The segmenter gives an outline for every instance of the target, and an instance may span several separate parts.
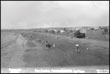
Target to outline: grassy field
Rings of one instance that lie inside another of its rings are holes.
[[[1,43],[3,48],[1,48],[1,66],[2,68],[15,67],[29,68],[40,67],[70,67],[87,66],[108,66],[109,64],[109,41],[105,41],[90,39],[84,39],[72,38],[65,36],[52,34],[46,33],[41,33],[37,32],[35,33],[29,32],[31,33],[27,32],[23,31],[25,32],[14,32],[16,33],[9,32],[11,33],[5,32],[1,33]],[[46,41],[51,44],[55,44],[55,47],[47,48],[46,45]],[[79,44],[80,46],[80,53],[77,53],[76,49],[75,44]],[[87,49],[88,47],[88,51]]]

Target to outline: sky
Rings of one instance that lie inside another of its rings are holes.
[[[1,29],[24,29],[37,28],[41,28],[58,27],[73,27],[90,26],[102,26],[109,25],[109,1],[1,1]]]

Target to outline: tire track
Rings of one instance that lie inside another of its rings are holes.
[[[12,58],[11,59],[10,63],[9,63],[8,67],[10,67],[13,68],[11,67],[15,68],[19,67],[19,68],[24,66],[25,64],[22,60],[22,56],[23,56],[25,49],[26,51],[24,44],[25,46],[26,41],[22,36],[18,34],[17,41],[16,39],[16,44],[15,48],[11,48],[15,50],[16,50]]]

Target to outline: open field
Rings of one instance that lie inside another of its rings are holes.
[[[44,67],[70,67],[87,66],[108,66],[109,64],[109,41],[105,41],[89,39],[85,39],[71,38],[67,36],[53,34],[49,33],[33,32],[27,32],[23,31],[17,32],[6,32],[6,31],[1,33],[1,67],[3,68],[7,68],[11,67],[16,68],[27,68]],[[46,45],[47,44],[46,42],[47,40],[49,44],[55,44],[55,47],[53,47],[47,48]],[[78,53],[76,49],[75,44],[79,44],[80,46],[80,53]]]

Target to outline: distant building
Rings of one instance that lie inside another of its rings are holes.
[[[64,30],[60,30],[60,33],[66,32]]]
[[[79,30],[81,31],[79,32],[83,33],[87,33],[87,29],[85,28],[83,28]]]
[[[75,26],[75,31],[80,30],[82,28],[76,27]]]
[[[52,30],[56,33],[57,33],[57,30],[55,29]]]
[[[58,30],[57,33],[64,33],[66,31],[62,30]]]
[[[99,28],[100,27],[94,27],[94,29],[96,32]]]
[[[87,31],[91,29],[91,27],[87,27],[87,29],[86,27]]]

